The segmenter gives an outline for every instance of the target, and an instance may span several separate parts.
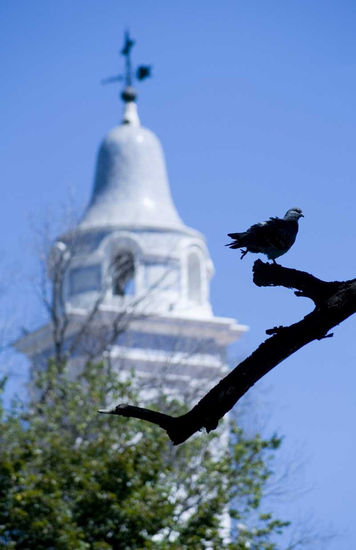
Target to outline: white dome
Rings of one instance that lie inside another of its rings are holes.
[[[123,227],[149,227],[173,229],[183,229],[184,225],[177,212],[171,197],[163,153],[160,143],[156,136],[149,130],[140,126],[135,103],[130,102],[126,106],[123,123],[109,131],[102,143],[98,154],[95,180],[92,197],[80,225],[81,229],[88,229],[108,226]]]

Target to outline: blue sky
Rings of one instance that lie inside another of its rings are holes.
[[[68,201],[69,191],[83,207],[90,196],[97,148],[104,134],[120,120],[121,107],[115,86],[100,87],[100,80],[121,70],[123,64],[118,53],[126,26],[138,41],[133,54],[135,63],[152,63],[154,78],[140,85],[138,103],[142,123],[156,133],[163,143],[174,200],[185,223],[205,233],[216,270],[211,293],[215,314],[234,317],[251,329],[231,353],[238,358],[248,354],[265,338],[264,329],[296,320],[311,310],[312,304],[284,289],[259,289],[251,281],[252,254],[240,262],[239,255],[224,247],[227,232],[243,230],[252,223],[283,213],[292,206],[300,206],[305,214],[295,246],[280,260],[283,265],[303,269],[328,280],[355,278],[356,126],[356,2],[347,1],[255,1],[189,2],[84,0],[54,2],[4,0],[0,5],[0,39],[2,130],[0,134],[2,197],[0,203],[2,284],[6,311],[15,326],[30,325],[38,318],[34,300],[21,279],[33,270],[30,219],[41,223],[48,208],[55,210]],[[356,537],[354,496],[356,491],[355,460],[356,374],[355,317],[334,330],[334,338],[311,344],[277,367],[251,393],[269,428],[285,436],[284,451],[291,461],[304,462],[300,479],[309,491],[297,499],[290,495],[280,504],[285,516],[292,519],[305,515],[325,529],[331,525],[340,537],[321,546],[333,550],[350,550]]]

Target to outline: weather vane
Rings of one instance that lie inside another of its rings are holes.
[[[102,84],[107,84],[117,82],[124,82],[124,89],[121,94],[122,99],[126,102],[133,101],[136,99],[136,93],[133,87],[133,81],[135,80],[141,81],[151,76],[151,66],[147,65],[139,65],[134,72],[132,67],[131,52],[135,42],[130,36],[127,30],[125,34],[124,46],[120,52],[125,58],[125,72],[122,74],[106,78],[101,81]]]

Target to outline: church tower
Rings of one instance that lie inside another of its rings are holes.
[[[226,347],[238,338],[248,328],[231,319],[215,317],[209,300],[209,287],[214,268],[203,235],[184,224],[173,203],[161,144],[153,132],[141,125],[137,109],[130,55],[133,42],[127,34],[123,51],[126,61],[125,87],[121,95],[124,104],[121,123],[109,131],[100,145],[91,199],[78,226],[72,231],[60,237],[53,248],[52,258],[68,256],[63,292],[63,306],[70,321],[68,329],[68,346],[74,341],[83,321],[94,312],[91,321],[96,329],[90,332],[91,342],[83,340],[77,352],[77,359],[92,342],[116,323],[117,327],[105,348],[113,364],[125,365],[147,379],[157,377],[164,371],[166,383],[173,387],[190,384],[199,388],[205,380],[218,380],[226,368]],[[51,355],[51,328],[49,324],[17,341],[16,347],[27,354],[32,362]],[[140,66],[136,73],[138,80],[149,74],[149,67]]]

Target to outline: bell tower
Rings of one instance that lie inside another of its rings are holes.
[[[198,387],[202,385],[203,379],[216,380],[226,368],[226,347],[241,336],[247,327],[240,325],[233,319],[215,317],[210,303],[209,288],[214,269],[204,237],[201,233],[185,225],[175,207],[171,194],[162,147],[154,133],[140,124],[133,79],[141,80],[150,74],[149,66],[139,66],[134,74],[131,61],[131,51],[134,43],[127,33],[122,53],[125,58],[125,74],[107,81],[124,80],[124,88],[121,95],[124,104],[121,123],[110,130],[104,138],[99,149],[91,198],[79,224],[73,232],[60,236],[53,249],[53,255],[68,255],[68,269],[65,275],[63,298],[64,308],[71,320],[70,339],[74,339],[83,320],[94,311],[92,320],[96,327],[92,339],[117,318],[125,319],[125,324],[105,351],[113,362],[134,369],[140,377],[157,377],[163,368],[169,385],[194,384]],[[50,324],[17,341],[17,348],[32,358],[50,355]]]

